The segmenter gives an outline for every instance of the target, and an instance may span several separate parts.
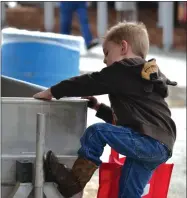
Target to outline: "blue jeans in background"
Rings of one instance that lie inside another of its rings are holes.
[[[168,160],[171,156],[171,152],[167,148],[167,147],[158,141],[148,136],[143,135],[129,128],[120,126],[116,126],[106,123],[97,123],[87,128],[81,140],[81,147],[78,152],[78,155],[86,158],[90,160],[99,166],[102,162],[101,163],[100,156],[102,155],[104,148],[107,144],[119,153],[126,156],[126,160],[122,170],[119,186],[119,193],[118,198],[140,198],[143,193],[144,189],[152,175],[154,169],[160,165]]]
[[[87,47],[91,44],[93,38],[92,37],[92,36],[89,25],[87,9],[87,6],[85,1],[80,2],[78,1],[70,2],[72,1],[64,1],[60,3],[60,31],[63,35],[64,34],[70,35],[71,31],[73,14],[75,11],[78,14],[81,27],[81,30],[86,43]]]

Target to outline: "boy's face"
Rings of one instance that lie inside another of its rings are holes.
[[[104,59],[104,63],[108,66],[112,65],[114,62],[119,61],[125,58],[123,51],[124,51],[123,49],[123,45],[120,45],[115,43],[111,41],[106,41],[103,43],[103,47],[104,57],[105,55]]]

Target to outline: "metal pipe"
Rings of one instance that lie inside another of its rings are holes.
[[[53,3],[55,2],[44,2],[44,24],[45,30],[49,32],[53,32],[54,26],[54,5]]]
[[[1,23],[2,27],[1,25],[2,28],[5,24],[6,18],[6,11],[5,2],[1,2],[0,5],[0,13],[1,19]]]
[[[35,194],[35,198],[43,198],[43,188],[44,180],[43,163],[44,154],[45,144],[45,140],[46,122],[46,115],[44,114],[38,113],[37,115],[36,132],[36,153],[35,170],[35,181],[34,186]]]
[[[162,23],[163,27],[163,46],[165,51],[169,51],[173,46],[173,42],[174,26],[174,6],[173,2],[162,2],[163,4],[163,19]]]
[[[135,2],[117,2],[119,1],[115,2],[115,8],[117,12],[117,21],[119,21],[123,22],[124,20],[129,21],[137,21],[137,3]]]
[[[159,28],[163,27],[163,16],[165,11],[163,6],[163,2],[158,2],[158,20],[157,25]]]
[[[97,30],[98,36],[101,42],[101,39],[105,34],[108,28],[108,2],[101,1],[99,2],[98,0],[97,5]]]

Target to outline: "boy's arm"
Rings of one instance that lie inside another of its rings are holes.
[[[88,104],[88,107],[95,110],[96,112],[96,116],[101,119],[108,123],[112,123],[112,109],[108,106],[102,103],[99,103],[97,99],[98,98],[96,98],[93,96],[86,96],[88,97],[83,97],[81,98],[87,99],[89,100],[87,106]]]
[[[62,97],[78,97],[89,96],[107,94],[112,93],[116,91],[114,84],[115,78],[116,78],[115,73],[116,69],[114,64],[111,66],[103,69],[99,72],[93,72],[92,74],[88,74],[74,77],[67,80],[62,81],[59,83],[55,85],[50,88],[52,94],[56,99],[60,99]]]
[[[96,116],[101,119],[108,123],[111,123],[112,124],[113,117],[112,110],[110,107],[102,103],[100,104],[99,105],[97,111]]]

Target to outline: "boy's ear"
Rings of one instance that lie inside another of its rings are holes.
[[[121,55],[126,55],[128,50],[128,44],[124,39],[122,42]]]

